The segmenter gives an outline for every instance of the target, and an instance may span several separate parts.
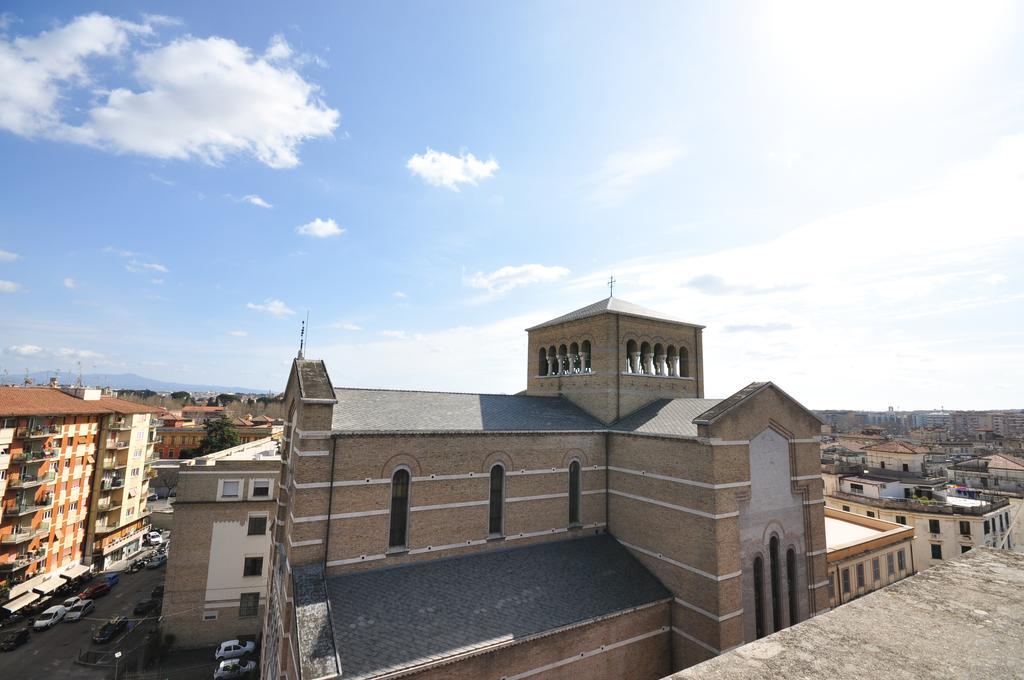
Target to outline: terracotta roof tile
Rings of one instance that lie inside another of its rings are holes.
[[[157,412],[157,408],[143,405],[117,398],[109,397],[89,401],[77,398],[58,389],[47,387],[21,387],[1,386],[0,391],[0,416],[54,415],[75,414],[104,414],[117,413],[128,414]]]

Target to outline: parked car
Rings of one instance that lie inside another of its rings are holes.
[[[147,533],[144,537],[144,543],[154,546],[159,545],[163,543],[163,538],[160,532],[155,530]]]
[[[30,638],[30,633],[28,628],[21,628],[7,633],[0,637],[0,651],[11,651],[28,642]]]
[[[68,598],[62,603],[64,607],[69,610],[73,608],[77,604],[83,600],[78,595]]]
[[[164,566],[167,562],[167,554],[157,554],[151,559],[147,565],[147,569],[155,569]]]
[[[216,680],[240,678],[255,671],[256,667],[255,661],[243,661],[236,659],[228,659],[220,662],[219,666],[214,673],[214,679]]]
[[[138,602],[133,609],[133,615],[141,615],[143,616],[152,612],[158,611],[162,605],[162,601],[159,599],[149,599]]]
[[[109,586],[113,587],[119,583],[120,576],[120,572],[112,571],[114,572],[106,572],[99,574],[99,578],[106,582]]]
[[[79,601],[71,607],[69,608],[65,618],[65,622],[73,622],[78,621],[94,610],[94,602],[91,598]]]
[[[147,497],[147,502],[150,502],[155,501],[159,499],[158,494],[154,492],[155,493],[150,493]]]
[[[33,624],[33,628],[37,631],[46,630],[63,620],[67,613],[67,609],[61,605],[55,605],[48,608],[37,616]]]
[[[162,584],[154,587],[151,592],[151,597],[154,598],[162,599],[164,595],[164,585]]]
[[[215,654],[215,660],[235,659],[254,652],[255,650],[255,643],[251,641],[242,642],[236,639],[222,642]]]
[[[109,594],[111,590],[111,586],[105,581],[98,581],[87,586],[78,596],[82,599],[95,599]]]
[[[110,642],[129,628],[129,621],[124,617],[116,617],[103,624],[100,628],[96,630],[92,637],[93,642],[99,644],[105,644]]]

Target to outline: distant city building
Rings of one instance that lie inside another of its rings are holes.
[[[170,551],[165,584],[162,632],[174,636],[175,646],[186,648],[214,645],[224,640],[246,637],[256,638],[261,631],[267,598],[271,556],[271,533],[277,514],[277,502],[281,465],[278,441],[267,438],[209,455],[181,462],[172,523],[175,548]]]
[[[158,429],[156,434],[157,440],[156,451],[161,459],[177,459],[185,452],[199,448],[205,436],[205,423],[198,424],[173,415],[164,415],[163,421],[164,425]],[[270,437],[280,439],[283,432],[283,422],[264,416],[248,416],[244,418],[228,418],[239,436],[239,440],[242,444]]]
[[[826,507],[825,520],[830,605],[834,607],[889,585],[914,573],[912,545],[915,531],[913,527],[894,523],[867,516]]]

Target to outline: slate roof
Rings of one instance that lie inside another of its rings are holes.
[[[661,399],[649,404],[611,425],[610,429],[614,431],[647,434],[662,434],[697,437],[698,433],[697,425],[693,421],[699,416],[713,408],[723,400],[717,399],[678,398],[674,399]]]
[[[308,399],[330,399],[334,397],[332,385],[325,364],[323,360],[315,360],[295,359],[300,398]]]
[[[699,328],[704,328],[704,326],[683,321],[654,310],[618,298],[611,297],[526,329],[529,331],[604,314],[610,313],[659,320]]]
[[[333,391],[338,403],[334,406],[332,430],[347,432],[477,432],[526,431],[601,431],[606,428],[603,424],[564,398],[517,395],[497,395],[344,388]]]
[[[301,678],[335,677],[342,673],[338,665],[335,642],[331,626],[322,563],[315,563],[292,568],[295,623],[298,657],[301,661]]]
[[[535,636],[670,598],[670,593],[609,534],[504,550],[498,550],[328,578],[331,626],[324,625],[322,608],[303,593],[295,594],[303,677],[320,677],[331,668],[327,645],[310,644],[320,631],[333,628],[334,644],[340,658],[343,678],[368,678]],[[307,584],[314,592],[319,586],[312,582]]]
[[[931,451],[928,447],[922,446],[918,446],[899,440],[893,440],[862,447],[863,451],[888,453],[909,454],[915,454],[930,453]]]

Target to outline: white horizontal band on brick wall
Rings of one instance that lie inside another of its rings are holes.
[[[413,477],[411,481],[415,482],[442,481],[468,479],[489,479],[489,474],[485,472],[471,472],[447,475],[433,475]],[[391,484],[391,478],[364,478],[360,479],[338,480],[333,482],[333,486],[338,487],[383,484]],[[506,472],[506,476],[514,476],[540,474],[567,473],[568,469],[559,469],[519,470]],[[295,488],[326,488],[332,485],[332,482],[312,482],[304,483],[294,482]],[[604,470],[605,466],[589,466],[582,468],[583,472]]]
[[[505,499],[506,503],[540,500],[545,500],[559,498],[568,497],[568,492],[564,493],[560,493],[539,495],[518,497],[510,497]]]
[[[306,451],[298,450],[296,452],[298,456],[303,457],[325,457],[330,455],[330,451],[326,450],[322,450]]]
[[[792,481],[803,481],[810,480],[821,479],[821,474],[813,475],[793,476],[791,478]]]
[[[515,540],[535,537],[545,535],[550,535],[562,533],[565,533],[569,530],[566,528],[558,528],[554,529],[550,529],[546,530],[509,535],[505,536],[505,540]]]
[[[819,555],[824,554],[827,552],[827,548],[823,548],[825,549],[821,549],[814,551],[806,552],[806,556],[811,556],[811,557]]]
[[[803,501],[803,504],[806,505],[822,504],[825,503],[825,499],[819,499],[817,500]]]
[[[265,469],[263,470],[231,470],[227,471],[223,470],[215,471],[180,471],[179,474],[200,475],[211,475],[218,474],[224,476],[247,474],[273,475],[274,473]]]
[[[709,573],[678,561],[656,552],[616,539],[622,545],[630,549],[681,568],[714,581],[719,582],[735,578],[740,576],[742,572],[738,571],[722,575],[717,575]]]
[[[655,630],[623,640],[600,646],[599,648],[583,652],[567,658],[512,676],[502,676],[502,680],[521,680],[579,661],[653,637],[668,632],[669,628],[666,625]]]
[[[459,502],[454,503],[417,506],[410,507],[410,511],[424,511],[459,508],[478,506],[489,504],[489,500],[479,500],[475,501]]]
[[[290,537],[288,539],[290,547],[298,547],[305,546],[322,544],[324,539],[314,539],[299,541],[292,541]]]
[[[816,443],[820,445],[821,441],[820,437],[813,437],[809,438],[804,438],[790,439],[788,443]]]
[[[713,446],[734,446],[749,445],[749,440],[724,440],[716,438],[704,438],[698,437],[697,440],[705,444]]]
[[[826,587],[829,585],[829,581],[825,580],[812,585],[810,589],[815,589],[819,588]]]
[[[373,554],[371,555],[363,555],[359,557],[329,561],[326,562],[326,566],[342,566],[350,564],[380,560],[386,558],[386,554]]]
[[[479,539],[477,540],[468,540],[464,542],[437,546],[428,546],[424,548],[417,548],[408,550],[408,554],[412,555],[433,552],[437,552],[484,544],[488,543],[486,539]]]
[[[750,485],[749,481],[716,484],[685,479],[639,470],[614,466],[606,466],[609,471],[619,472],[639,476],[648,477],[661,480],[704,488],[711,489],[724,489],[741,487]]]
[[[716,514],[709,513],[686,507],[677,505],[646,497],[619,491],[610,488],[606,493],[652,504],[682,512],[716,520],[739,516],[739,511]]]
[[[740,609],[725,615],[719,616],[676,597],[674,601],[680,605],[715,621],[720,622],[742,615],[744,609]]]
[[[606,489],[598,489],[594,490],[589,490],[581,491],[581,495],[585,495],[602,494],[606,493]]]
[[[330,519],[343,519],[368,516],[381,515],[390,513],[388,509],[374,510],[343,513],[334,513],[330,515]],[[292,523],[318,522],[328,520],[328,515],[306,516],[297,517],[291,514]]]

